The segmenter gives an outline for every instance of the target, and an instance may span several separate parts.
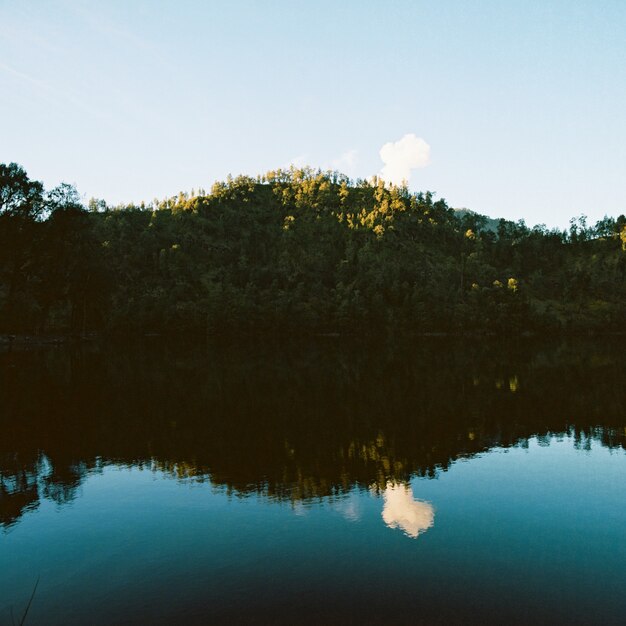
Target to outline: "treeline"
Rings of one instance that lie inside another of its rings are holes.
[[[17,164],[0,165],[0,332],[42,333],[53,332],[244,333],[248,332],[377,333],[392,330],[416,333],[623,330],[626,314],[626,217],[606,218],[591,227],[581,218],[572,221],[568,232],[503,220],[492,226],[493,221],[472,212],[456,212],[429,192],[413,194],[405,188],[385,185],[381,180],[354,182],[339,173],[304,169],[278,170],[257,178],[239,177],[215,184],[209,194],[202,191],[140,205],[109,206],[102,200],[91,200],[86,208],[73,187],[64,184],[48,192]]]

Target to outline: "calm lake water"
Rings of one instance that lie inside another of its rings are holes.
[[[38,578],[39,582],[26,624],[247,623],[566,623],[623,624],[626,616],[626,353],[621,338],[611,341],[575,341],[549,344],[437,339],[364,345],[333,339],[287,344],[169,346],[157,340],[135,345],[0,351],[0,625],[21,617]]]

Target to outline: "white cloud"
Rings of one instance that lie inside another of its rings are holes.
[[[308,161],[308,154],[304,153],[292,158],[287,162],[281,165],[281,169],[288,169],[292,166],[296,168],[301,168],[305,167],[309,164]]]
[[[336,158],[331,161],[329,169],[338,171],[351,177],[355,176],[358,153],[357,149],[349,149]]]
[[[382,146],[379,153],[384,165],[380,173],[380,177],[386,181],[400,186],[405,180],[408,184],[411,174],[411,170],[427,166],[430,162],[430,147],[424,139],[417,137],[414,133],[404,135],[400,140],[393,142],[388,142]]]
[[[384,504],[382,515],[385,524],[391,528],[401,528],[408,537],[415,538],[434,525],[434,508],[430,503],[415,500],[409,486],[402,484],[393,485],[390,481],[383,492]]]

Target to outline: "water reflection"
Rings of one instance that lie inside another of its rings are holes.
[[[350,522],[357,522],[361,520],[362,516],[362,511],[359,499],[352,497],[348,497],[332,503],[332,508],[336,511],[346,520]]]
[[[30,463],[20,463],[17,454],[13,464],[4,463],[0,472],[0,526],[9,527],[19,519],[24,512],[37,509],[41,501],[45,499],[50,500],[60,505],[70,502],[76,497],[79,487],[85,478],[89,469],[85,463],[74,464],[67,466],[52,463],[42,452],[39,457]]]
[[[415,538],[433,526],[435,513],[433,507],[430,503],[414,499],[410,486],[405,484],[394,484],[389,481],[383,493],[384,505],[382,513],[382,517],[386,525],[391,528],[400,528],[408,537]]]
[[[349,494],[355,488],[367,490],[374,484],[384,500],[383,520],[414,538],[431,526],[434,518],[431,506],[413,499],[403,486],[414,476],[434,477],[459,459],[496,447],[525,446],[532,436],[571,435],[577,447],[597,444],[623,450],[626,439],[626,360],[617,346],[588,342],[541,347],[425,341],[417,343],[352,346],[341,343],[315,342],[302,346],[245,345],[182,349],[159,344],[130,348],[94,348],[0,354],[0,526],[8,528],[45,499],[62,505],[76,497],[86,476],[112,464],[156,470],[177,480],[207,481],[233,495],[253,494],[294,504]],[[358,520],[360,513],[347,507],[343,514],[348,519]]]

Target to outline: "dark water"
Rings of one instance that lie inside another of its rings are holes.
[[[167,346],[160,342],[131,347],[98,346],[0,352],[0,625],[22,616],[35,582],[41,577],[26,624],[203,623],[624,623],[626,612],[626,361],[621,340],[546,344],[447,340],[369,344],[322,339],[297,345]]]

